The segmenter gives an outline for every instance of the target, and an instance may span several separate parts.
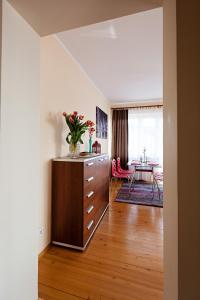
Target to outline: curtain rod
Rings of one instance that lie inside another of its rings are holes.
[[[164,106],[162,104],[158,104],[156,105],[147,105],[137,106],[133,106],[127,107],[129,106],[125,107],[111,107],[112,110],[123,110],[130,109],[145,108],[150,108],[155,107],[159,108]]]

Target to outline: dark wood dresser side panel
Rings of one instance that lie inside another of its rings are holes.
[[[78,162],[75,163],[59,161],[53,161],[52,192],[52,241],[76,246],[81,247],[83,246],[83,180],[79,180],[83,177],[83,164]]]
[[[99,179],[97,183],[96,190],[97,196],[95,200],[96,202],[97,211],[96,216],[96,223],[98,222],[102,215],[102,214],[109,203],[109,161],[107,156],[103,158],[100,158],[98,161],[98,169]]]

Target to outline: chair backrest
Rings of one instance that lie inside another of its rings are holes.
[[[120,159],[120,157],[118,157],[117,160],[117,171],[120,172],[122,171]]]
[[[158,172],[154,174],[154,178],[158,181],[163,181],[163,172]]]
[[[114,159],[112,159],[112,175],[113,177],[116,176],[117,172],[116,167],[116,160]]]

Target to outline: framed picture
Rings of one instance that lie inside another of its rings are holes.
[[[108,117],[106,113],[102,111],[99,107],[96,107],[96,137],[98,138],[107,139],[108,127]]]

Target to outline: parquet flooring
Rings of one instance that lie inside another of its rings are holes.
[[[159,208],[132,205],[114,202],[115,197],[121,183],[113,183],[110,199],[110,207],[103,219],[89,245],[86,251],[82,253],[64,248],[52,246],[48,250],[39,260],[39,296],[44,300],[78,300],[82,299],[99,300],[163,300],[163,209]]]

